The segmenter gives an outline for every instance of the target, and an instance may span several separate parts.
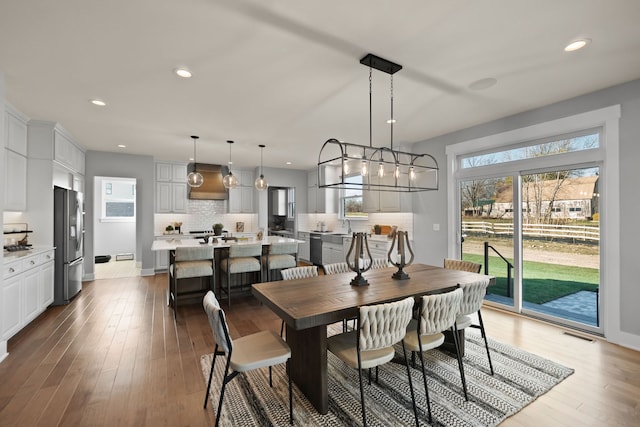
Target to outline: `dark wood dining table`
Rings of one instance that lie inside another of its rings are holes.
[[[253,295],[286,322],[286,337],[292,351],[292,379],[320,413],[325,415],[328,411],[327,370],[327,325],[355,317],[360,306],[389,302],[412,296],[417,296],[454,289],[459,284],[476,281],[484,275],[421,264],[414,264],[404,268],[410,277],[405,280],[395,280],[390,277],[397,269],[393,267],[368,271],[363,274],[369,282],[368,286],[355,287],[350,285],[351,279],[355,276],[354,272],[286,281],[266,282],[253,285]]]

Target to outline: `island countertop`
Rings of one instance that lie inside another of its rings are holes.
[[[246,240],[225,242],[220,240],[215,243],[203,243],[202,239],[181,238],[171,239],[157,239],[153,241],[151,248],[152,251],[161,251],[174,250],[178,247],[183,247],[210,246],[216,248],[227,248],[232,245],[236,245],[260,243],[264,246],[268,246],[274,243],[303,243],[303,241],[291,238],[287,238],[278,236],[266,236],[262,240],[250,239]]]

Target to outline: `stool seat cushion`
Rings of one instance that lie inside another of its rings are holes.
[[[238,258],[232,258],[228,259],[228,272],[233,274],[238,273],[261,271],[261,265],[259,260],[255,258],[251,257],[240,257]],[[221,262],[220,268],[227,273],[227,261],[226,259]]]
[[[171,266],[171,274],[177,279],[208,276],[213,276],[213,267],[211,261],[181,261]]]
[[[270,270],[296,267],[297,263],[295,257],[291,255],[287,254],[280,254],[276,255],[269,255],[268,260],[268,267]]]

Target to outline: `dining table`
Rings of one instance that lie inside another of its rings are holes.
[[[360,306],[379,304],[399,300],[411,296],[415,297],[452,290],[462,284],[474,282],[487,277],[479,274],[422,264],[412,264],[403,269],[410,277],[403,280],[392,279],[392,274],[398,269],[393,267],[371,270],[363,273],[369,284],[365,286],[355,286],[349,285],[356,273],[352,272],[285,281],[264,282],[253,285],[252,290],[254,296],[285,321],[286,327],[286,339],[292,351],[291,362],[292,379],[320,414],[327,414],[328,407],[327,325],[356,317]],[[490,277],[491,282],[495,282],[495,278]]]

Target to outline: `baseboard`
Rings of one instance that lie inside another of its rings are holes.
[[[149,268],[151,269],[141,269],[140,274],[142,276],[151,276],[155,275],[155,269],[153,268]]]

